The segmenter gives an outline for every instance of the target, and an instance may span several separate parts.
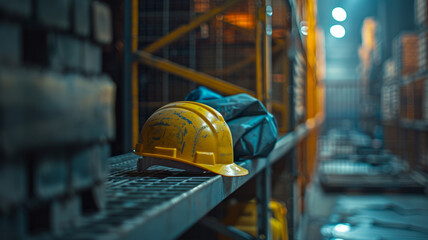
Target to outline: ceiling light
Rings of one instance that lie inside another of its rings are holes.
[[[345,36],[345,32],[346,32],[344,27],[340,25],[334,25],[330,28],[330,32],[333,37],[338,38],[343,38]]]
[[[337,7],[332,10],[332,15],[335,20],[340,22],[344,21],[347,17],[347,13],[346,12],[343,8],[339,7]]]
[[[301,32],[304,36],[308,35],[308,28],[307,23],[306,21],[302,21],[301,23],[300,21],[300,28]]]

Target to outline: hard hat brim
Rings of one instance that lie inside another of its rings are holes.
[[[201,163],[196,164],[187,160],[165,156],[160,156],[156,154],[147,153],[135,152],[135,154],[136,154],[147,157],[166,159],[180,162],[184,164],[188,164],[208,171],[224,176],[229,177],[245,176],[249,173],[248,170],[234,163],[226,164],[217,164],[213,165],[205,164],[199,164]]]

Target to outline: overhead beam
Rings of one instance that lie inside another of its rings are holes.
[[[215,75],[228,75],[234,73],[251,64],[255,62],[256,60],[256,54],[252,54],[246,58],[224,69],[220,70],[207,71],[207,73]],[[273,48],[272,49],[272,54],[275,54],[283,49],[285,49],[286,45],[285,44],[283,45],[277,45]]]
[[[243,34],[247,35],[253,38],[254,38],[256,33],[255,33],[254,29],[250,29],[244,28],[240,26],[229,21],[223,20],[221,21],[233,29],[239,31]],[[283,39],[275,38],[272,37],[272,41],[276,42],[274,43],[277,44],[285,44],[285,42]]]
[[[158,57],[152,55],[152,54],[142,51],[136,51],[135,55],[140,63],[144,64],[180,77],[184,78],[212,89],[226,94],[231,95],[242,93],[246,93],[252,96],[256,96],[254,92],[225,81],[221,79],[202,73],[186,67]]]
[[[216,16],[216,15],[224,12],[236,4],[244,0],[230,0],[225,2],[222,6],[217,7],[208,12],[204,13],[187,24],[181,26],[176,29],[167,35],[159,39],[144,49],[144,51],[149,53],[153,53],[179,39],[184,35],[188,33],[196,28],[202,24],[210,20]]]

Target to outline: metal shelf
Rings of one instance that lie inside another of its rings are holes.
[[[397,120],[391,121],[383,121],[383,124],[389,126],[397,126],[403,128],[421,131],[427,131],[428,129],[428,123],[426,120],[406,119],[400,119],[398,122]]]
[[[83,219],[74,231],[61,235],[59,239],[139,239],[149,236],[154,239],[174,239],[199,220],[219,203],[257,174],[282,157],[295,146],[298,141],[306,136],[309,130],[306,124],[302,124],[295,131],[280,138],[271,154],[266,158],[247,160],[238,162],[239,165],[249,170],[249,174],[242,177],[224,177],[210,173],[190,174],[184,171],[157,166],[143,172],[137,172],[136,167],[139,156],[130,153],[110,158],[111,173],[106,183],[106,195],[107,203],[105,211],[92,217]]]
[[[423,72],[418,72],[408,76],[399,76],[400,82],[400,86],[405,86],[410,84],[411,83],[423,78],[427,78],[428,76],[428,72],[426,71],[421,71]]]
[[[401,119],[400,122],[400,126],[406,128],[416,130],[424,131],[428,130],[428,122],[424,120],[405,119]]]
[[[388,126],[397,126],[398,124],[398,120],[396,119],[392,119],[394,120],[383,120],[383,125]]]

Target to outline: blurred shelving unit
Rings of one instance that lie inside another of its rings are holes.
[[[428,21],[427,16],[427,0],[416,0],[414,6],[415,16],[413,29],[402,31],[395,36],[392,48],[392,57],[383,62],[383,69],[382,79],[383,79],[381,99],[382,105],[382,119],[384,130],[385,148],[408,162],[411,170],[416,171],[426,176],[428,172],[428,117],[427,101],[428,91],[426,82],[428,77],[427,70],[427,25]]]

